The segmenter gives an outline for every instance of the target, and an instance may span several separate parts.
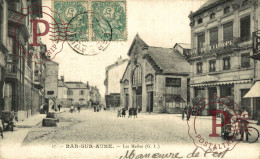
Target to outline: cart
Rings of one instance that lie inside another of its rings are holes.
[[[2,122],[3,130],[9,130],[13,131],[14,127],[14,118],[15,116],[13,111],[2,111],[1,114],[1,118]]]

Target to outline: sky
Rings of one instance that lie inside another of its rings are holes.
[[[112,64],[121,56],[124,58],[128,58],[127,53],[134,38],[137,33],[148,45],[153,46],[171,48],[173,47],[175,43],[186,43],[190,44],[190,36],[191,36],[189,23],[190,23],[188,16],[191,11],[195,11],[207,1],[205,0],[127,0],[127,28],[128,36],[127,41],[121,42],[111,42],[106,50],[94,56],[88,56],[80,55],[70,48],[67,43],[64,43],[62,52],[58,53],[53,60],[59,63],[59,76],[65,76],[65,81],[80,81],[85,82],[89,81],[89,84],[99,88],[101,96],[104,97],[105,91],[104,81],[105,79],[105,67]],[[44,38],[42,38],[43,43],[47,45],[49,49],[52,45],[50,41]],[[43,6],[51,6],[51,0],[43,0]]]

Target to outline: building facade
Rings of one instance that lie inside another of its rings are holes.
[[[88,82],[87,84],[82,82],[65,82],[65,85],[68,89],[68,101],[69,105],[77,105],[84,106],[86,107],[90,105],[90,89],[88,85]]]
[[[130,59],[120,82],[121,84],[121,89],[120,94],[122,106],[127,108],[131,107],[140,108],[144,112],[160,112],[177,113],[181,113],[182,109],[186,106],[187,98],[187,81],[189,73],[189,63],[185,59],[183,55],[177,49],[169,48],[164,48],[148,46],[137,34],[132,43],[128,52],[128,55]]]
[[[47,61],[44,63],[46,67],[45,76],[45,103],[47,103],[49,107],[49,111],[54,104],[54,109],[57,109],[58,101],[57,102],[58,94],[58,80],[59,64],[53,61]]]
[[[104,82],[105,88],[106,94],[105,92],[106,107],[116,107],[120,106],[120,81],[122,77],[128,63],[128,59],[122,59],[122,57],[120,57],[115,63],[106,67],[106,78]]]
[[[219,0],[211,1],[209,0],[195,12],[191,12],[189,16],[191,29],[191,51],[188,58],[190,65],[190,89],[191,101],[197,98],[206,98],[206,103],[210,102],[215,100],[213,95],[220,97],[228,97],[240,106],[244,106],[250,114],[253,114],[255,108],[251,99],[247,98],[243,98],[252,86],[255,75],[255,64],[253,60],[247,57],[253,54],[252,51],[252,34],[257,28],[256,18],[257,16],[256,11],[258,7],[257,0]],[[209,110],[223,109],[223,106],[217,103],[213,103],[206,106],[202,113],[205,115],[209,115]],[[212,96],[213,98],[207,99]]]
[[[101,96],[99,92],[99,89],[95,86],[90,86],[90,106],[95,105],[99,105],[101,101]]]
[[[28,44],[32,41],[32,26],[29,21],[32,19],[42,18],[42,16],[39,12],[31,14],[25,18],[21,20],[18,19],[35,9],[35,7],[28,8],[30,6],[33,4],[41,6],[42,2],[41,0],[37,0],[33,1],[29,0],[22,0],[12,1],[2,0],[0,3],[0,33],[1,37],[0,48],[1,52],[0,56],[1,70],[1,79],[0,84],[1,90],[1,105],[0,110],[13,110],[15,114],[17,120],[21,120],[34,114],[38,111],[44,96],[43,91],[43,85],[42,81],[44,80],[44,76],[39,77],[37,73],[41,73],[44,68],[43,64],[37,64],[30,62],[30,59],[19,58],[18,55],[21,56],[24,54],[24,49],[29,50],[33,53],[33,55],[39,54],[44,51],[44,47],[32,47]],[[24,10],[20,12],[22,8],[27,8],[29,10]],[[3,61],[6,64],[3,68]],[[31,100],[35,98],[37,100]],[[15,26],[20,26],[16,28]],[[2,54],[5,53],[5,56]]]
[[[60,104],[64,107],[69,107],[71,103],[70,102],[68,99],[68,87],[65,85],[64,76],[61,76],[61,79],[58,80],[58,104]]]

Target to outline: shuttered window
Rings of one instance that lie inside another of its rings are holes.
[[[240,22],[240,33],[241,41],[245,41],[249,40],[250,36],[250,16],[248,16],[246,17],[241,19]]]
[[[224,42],[227,41],[233,40],[233,22],[229,22],[231,23],[224,24],[223,27],[223,38]]]
[[[217,44],[218,42],[218,29],[216,28],[214,28],[210,30],[210,45]]]

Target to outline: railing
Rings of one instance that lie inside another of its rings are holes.
[[[4,75],[8,78],[17,78],[18,77],[17,74],[18,71],[16,70],[18,70],[17,65],[18,64],[12,63],[6,63],[6,75]]]
[[[236,48],[238,43],[242,41],[241,40],[240,38],[234,38],[231,40],[221,41],[215,44],[207,44],[203,43],[199,46],[201,47],[191,49],[190,54],[189,52],[188,56],[191,57],[207,54],[219,53],[220,52],[226,50],[226,51],[232,49],[232,48]]]

